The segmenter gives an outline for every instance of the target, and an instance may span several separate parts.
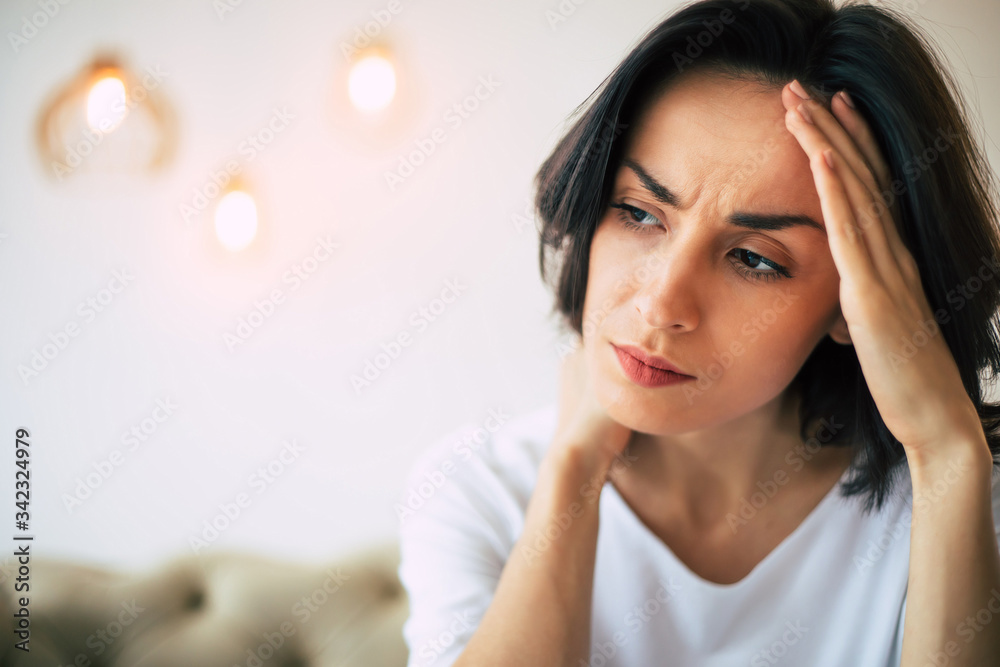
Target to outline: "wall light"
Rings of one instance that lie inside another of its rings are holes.
[[[390,104],[396,92],[396,74],[395,67],[385,52],[375,51],[362,56],[351,66],[348,82],[348,95],[353,105],[360,110],[368,112],[380,111]]]
[[[341,47],[344,40],[351,42],[354,38],[349,35],[335,36],[330,50],[335,52],[330,83],[327,87],[323,113],[345,150],[369,155],[388,152],[397,153],[400,145],[425,128],[428,113],[435,112],[429,105],[437,105],[440,101],[431,97],[433,79],[425,69],[419,46],[408,33],[392,34],[385,30],[376,40],[352,48],[349,54],[344,54]]]
[[[36,128],[36,142],[43,165],[48,173],[61,181],[78,171],[114,171],[131,173],[161,168],[169,162],[176,150],[177,136],[175,116],[160,86],[168,74],[156,65],[135,74],[114,56],[100,55],[57,91],[39,113]]]
[[[235,252],[243,249],[249,245],[256,236],[258,225],[257,207],[252,196],[241,190],[231,190],[222,197],[215,208],[215,228],[217,237],[224,247]]]
[[[118,127],[128,112],[126,104],[126,89],[118,71],[109,71],[96,81],[91,88],[87,101],[87,122],[92,130],[100,130],[104,132],[110,132]]]

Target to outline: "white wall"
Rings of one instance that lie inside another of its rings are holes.
[[[551,302],[537,271],[537,240],[530,226],[518,232],[511,219],[527,209],[533,174],[563,129],[563,119],[594,89],[642,34],[678,5],[674,2],[622,2],[406,0],[385,31],[404,58],[411,92],[397,128],[383,137],[351,124],[334,95],[347,63],[337,47],[389,2],[245,1],[220,19],[210,2],[70,1],[15,53],[6,34],[22,30],[22,19],[41,10],[33,0],[5,0],[0,7],[0,190],[0,310],[4,317],[0,347],[0,434],[6,444],[0,484],[5,526],[13,522],[13,434],[19,426],[32,430],[32,531],[37,552],[114,565],[145,566],[190,549],[188,540],[242,491],[252,502],[210,548],[243,548],[294,560],[323,560],[395,534],[398,521],[392,507],[411,462],[420,451],[461,423],[485,421],[490,407],[514,415],[555,400],[558,336],[546,314]],[[36,117],[49,95],[106,46],[120,50],[136,70],[157,66],[166,73],[159,89],[178,113],[180,143],[176,159],[159,175],[74,173],[61,184],[45,177],[31,138]],[[897,3],[916,15],[950,56],[985,131],[991,162],[1000,166],[994,137],[1000,136],[999,3],[967,0]],[[263,231],[256,247],[234,256],[218,249],[208,213],[189,226],[177,211],[246,138],[265,126],[275,107],[288,109],[295,120],[244,168],[261,203]],[[412,176],[391,192],[382,175],[438,125],[448,138]],[[414,340],[372,386],[357,394],[348,379],[402,331]],[[222,339],[274,287],[287,297],[247,342],[231,352]],[[341,247],[297,290],[281,278],[328,233]],[[82,328],[37,376],[23,382],[17,369],[71,321]],[[473,92],[480,77],[492,77],[501,84],[459,128],[441,122],[444,110]],[[468,287],[427,330],[417,332],[410,315],[436,297],[451,279]],[[262,494],[247,480],[294,438],[304,451]],[[117,449],[122,463],[71,513],[62,498]],[[78,312],[78,303],[98,294],[122,268],[135,277],[92,322]],[[176,402],[174,413],[132,452],[121,435],[152,415],[158,399]],[[553,28],[545,12],[574,11]]]

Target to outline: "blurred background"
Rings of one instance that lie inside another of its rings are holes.
[[[548,314],[552,298],[540,280],[531,203],[533,174],[566,127],[564,121],[647,31],[682,3],[645,0],[511,0],[499,4],[444,0],[300,1],[230,0],[173,1],[3,0],[0,4],[0,202],[0,314],[0,431],[7,442],[0,497],[14,497],[14,437],[18,427],[30,431],[32,553],[106,568],[150,568],[174,557],[230,549],[298,563],[325,563],[395,537],[405,474],[420,452],[462,424],[486,425],[492,411],[512,417],[555,401],[561,336]],[[959,81],[994,170],[1000,163],[996,137],[1000,136],[1000,2],[992,0],[889,1],[917,21],[942,51]],[[1,560],[9,573],[13,546]]]

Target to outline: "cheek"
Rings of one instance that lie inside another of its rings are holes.
[[[602,224],[595,233],[591,245],[589,260],[588,273],[583,315],[584,337],[589,338],[594,328],[599,326],[610,313],[610,310],[626,296],[623,286],[622,275],[627,272],[628,253],[623,251],[621,244],[617,242],[608,225]]]
[[[729,340],[730,352],[734,357],[743,357],[741,367],[767,385],[781,385],[791,380],[829,329],[838,307],[837,292],[821,281],[817,284],[783,287],[766,295],[752,308],[743,312],[727,324],[733,333]]]
[[[797,328],[805,338],[811,338],[814,344],[819,342],[840,315],[840,277],[827,247],[826,253],[814,253],[809,272],[805,272],[788,287],[781,290],[789,304],[789,311],[798,323]]]

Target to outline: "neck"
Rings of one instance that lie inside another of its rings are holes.
[[[742,503],[779,493],[790,499],[800,490],[812,489],[838,479],[850,463],[851,451],[849,447],[806,447],[799,433],[799,397],[796,391],[786,391],[764,406],[735,420],[693,432],[669,435],[635,433],[627,451],[634,462],[625,469],[612,471],[611,479],[618,488],[628,487],[633,493],[695,525],[706,526],[723,523],[727,514],[738,512]]]

